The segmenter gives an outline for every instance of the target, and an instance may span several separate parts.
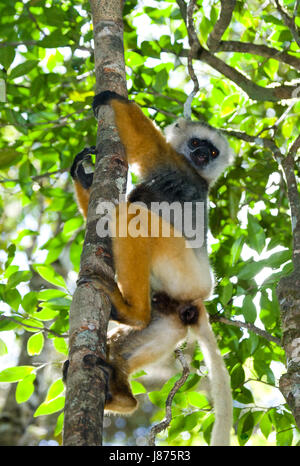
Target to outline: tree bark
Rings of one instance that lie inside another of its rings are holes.
[[[288,403],[299,429],[300,429],[300,200],[295,173],[295,161],[297,153],[300,147],[300,137],[299,135],[292,145],[287,155],[282,161],[282,166],[286,179],[288,196],[291,212],[291,222],[293,237],[293,260],[294,270],[290,275],[281,279],[277,288],[277,294],[280,306],[281,314],[283,338],[283,346],[285,350],[287,363],[287,372],[280,378],[280,390]]]
[[[95,289],[90,282],[78,286],[74,294],[70,314],[69,349],[69,364],[67,382],[64,429],[64,445],[101,445],[106,382],[100,361],[106,358],[106,337],[111,305],[107,297]],[[111,243],[109,238],[101,238],[97,235],[96,228],[99,217],[96,212],[98,201],[112,201],[116,203],[126,188],[127,165],[123,147],[120,142],[111,109],[107,107],[99,110],[99,124],[101,128],[97,140],[97,157],[87,219],[85,240],[82,254],[79,278],[83,276],[96,275],[104,276],[113,280],[114,275],[112,265]],[[96,92],[108,89],[127,96],[123,44],[123,29],[122,10],[123,2],[119,0],[90,0],[93,19],[95,51]]]

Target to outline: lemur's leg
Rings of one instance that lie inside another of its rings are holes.
[[[109,382],[109,393],[111,397],[106,403],[105,410],[127,414],[135,410],[137,406],[137,401],[133,395],[129,383],[129,378],[131,374],[148,365],[157,362],[165,356],[171,354],[179,342],[185,338],[187,333],[187,326],[182,320],[178,313],[170,315],[167,310],[166,315],[162,312],[153,311],[150,324],[141,331],[135,330],[127,326],[120,326],[110,332],[108,340],[108,360],[113,369],[112,375]],[[177,303],[179,307],[181,303]]]

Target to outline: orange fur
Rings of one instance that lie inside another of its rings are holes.
[[[140,108],[133,102],[128,103],[118,100],[112,100],[110,104],[114,110],[115,116],[115,120],[120,138],[126,150],[127,158],[129,164],[137,164],[142,177],[147,174],[151,173],[153,170],[157,170],[159,165],[167,163],[171,165],[181,167],[183,163],[182,159],[166,141],[162,134],[155,126],[151,120],[145,116]]]
[[[205,247],[196,251],[187,247],[186,239],[159,216],[146,208],[141,207],[138,215],[127,212],[133,204],[123,203],[116,207],[116,215],[110,226],[113,233],[112,244],[114,261],[117,280],[112,287],[103,280],[95,279],[100,288],[106,292],[117,311],[118,321],[128,325],[120,325],[108,335],[107,360],[111,368],[109,383],[110,396],[106,401],[105,410],[125,414],[131,414],[137,407],[137,401],[133,395],[128,381],[130,374],[151,363],[159,361],[164,355],[169,355],[179,342],[186,337],[189,326],[193,329],[199,340],[211,377],[213,399],[216,409],[216,420],[212,435],[212,444],[228,445],[232,419],[232,404],[229,377],[214,337],[203,301],[208,298],[213,285],[211,272]],[[115,113],[115,120],[121,141],[125,148],[129,164],[138,164],[141,180],[161,175],[161,168],[177,169],[183,176],[191,171],[184,158],[175,151],[136,104],[127,102],[116,98],[109,102]],[[75,180],[75,186],[78,202],[86,218],[88,208],[89,190],[85,190]],[[159,307],[154,306],[159,294],[164,294],[174,302],[166,311],[160,307],[165,305],[166,301],[162,300]],[[135,236],[130,229],[137,220],[140,236]],[[156,222],[158,236],[152,236],[150,228]],[[150,300],[151,289],[155,293],[152,310]],[[162,234],[166,225],[170,230],[169,237]],[[185,308],[186,303],[191,308]]]
[[[77,201],[79,205],[81,211],[85,219],[86,217],[87,219],[88,206],[90,194],[90,190],[87,190],[84,188],[82,186],[78,181],[74,180],[74,184]]]
[[[115,235],[112,240],[114,262],[117,279],[117,284],[112,290],[103,283],[99,284],[109,296],[112,303],[117,308],[119,321],[128,325],[141,329],[149,324],[151,317],[150,291],[151,287],[151,277],[156,280],[156,291],[163,291],[176,300],[182,300],[192,301],[199,298],[205,299],[209,296],[212,285],[208,262],[205,262],[205,257],[196,257],[193,250],[187,247],[185,238],[177,232],[159,216],[153,212],[140,206],[138,218],[139,222],[138,229],[141,236],[132,236],[131,223],[135,218],[135,214],[128,213],[131,203],[125,203],[116,207],[116,221],[111,223],[111,230]],[[159,236],[155,237],[151,236],[151,228],[155,223],[158,225],[157,229],[160,233],[169,229],[170,237]]]

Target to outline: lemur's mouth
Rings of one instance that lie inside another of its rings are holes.
[[[190,152],[190,157],[193,162],[198,166],[202,167],[208,164],[209,160],[209,154],[203,152],[203,151],[200,147],[199,149],[192,152]]]

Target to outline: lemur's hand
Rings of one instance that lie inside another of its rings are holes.
[[[93,147],[86,148],[76,155],[70,170],[70,173],[73,179],[79,182],[85,189],[89,189],[91,187],[93,179],[94,166],[91,158],[91,154],[96,154],[96,146],[91,146]]]
[[[113,91],[106,90],[98,94],[94,97],[92,106],[95,117],[97,118],[98,114],[98,108],[102,105],[109,105],[110,101],[114,99],[122,100],[127,102],[128,100],[122,96],[117,93]]]

